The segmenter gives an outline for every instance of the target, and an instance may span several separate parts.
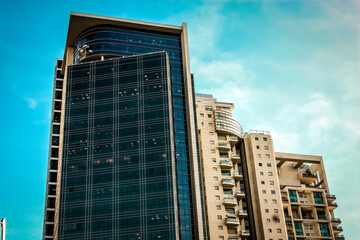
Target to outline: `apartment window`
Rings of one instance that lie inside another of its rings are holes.
[[[255,137],[255,140],[258,141],[258,137]]]
[[[267,137],[263,137],[263,141],[267,141]]]
[[[218,181],[218,177],[216,176],[213,177],[214,181]]]
[[[217,215],[217,219],[220,220],[222,220],[222,216],[221,215]]]
[[[233,209],[226,209],[226,214],[235,214],[235,210]]]
[[[216,162],[216,158],[212,158],[212,162],[216,163],[214,162]]]
[[[266,194],[266,190],[262,190],[262,193],[265,194]]]
[[[219,190],[219,186],[214,186],[215,191],[216,190]]]
[[[237,229],[235,228],[228,228],[228,234],[237,234]],[[229,240],[236,240],[239,238],[229,238]]]
[[[232,189],[225,189],[223,190],[224,194],[228,195],[232,195],[233,193]]]
[[[212,114],[208,114],[208,118],[212,118]]]
[[[204,114],[202,113],[200,113],[200,117],[204,117]]]
[[[216,209],[219,210],[221,210],[221,205],[216,205]]]
[[[208,123],[208,126],[211,127],[214,125],[212,123]]]
[[[278,213],[278,209],[274,209],[274,213]]]
[[[230,176],[230,171],[222,171],[222,175],[225,176]]]
[[[219,240],[224,240],[224,237],[223,236],[219,236]]]
[[[270,176],[273,176],[273,173],[272,172],[268,172],[269,177]]]
[[[214,140],[210,140],[210,144],[213,145],[215,144],[215,141]]]
[[[265,151],[266,150],[269,150],[269,146],[264,146]]]
[[[215,153],[215,149],[211,149],[211,153]]]
[[[210,106],[206,106],[205,109],[205,111],[213,111],[213,108]]]
[[[270,158],[270,154],[266,154],[266,156],[265,154],[266,158]]]
[[[272,229],[269,228],[268,231],[270,233],[272,233]]]
[[[204,126],[204,122],[201,122],[201,125]]]
[[[275,194],[275,190],[271,190],[271,194]]]
[[[214,135],[214,132],[209,132],[209,135]]]
[[[259,163],[260,168],[262,165],[262,163]]]
[[[281,229],[278,228],[277,231],[277,233],[281,233],[282,232]]]
[[[261,154],[257,154],[257,157],[260,158],[261,158]]]
[[[220,196],[218,195],[215,196],[216,200],[220,200]]]
[[[270,223],[270,219],[266,219],[267,223]]]
[[[277,223],[280,223],[280,219],[275,219],[276,224]]]
[[[267,167],[271,167],[271,163],[267,163]]]
[[[265,209],[265,213],[269,213],[269,209]]]
[[[216,172],[217,172],[217,167],[213,167],[213,171]]]
[[[264,185],[265,183],[265,181],[260,181],[262,182],[260,183]]]
[[[266,199],[264,199],[264,203],[268,203],[268,200]]]
[[[270,181],[270,185],[274,185],[274,181]]]
[[[260,146],[257,145],[256,148],[259,149],[260,149]]]
[[[219,225],[218,228],[218,230],[223,230],[223,226]]]
[[[262,172],[260,172],[260,175],[264,175],[264,173]]]
[[[276,199],[272,199],[272,203],[275,204],[277,203],[277,200]]]

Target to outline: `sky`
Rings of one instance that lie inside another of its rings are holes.
[[[359,37],[360,7],[356,0],[248,1],[127,1],[120,0],[84,1],[38,1],[0,0],[0,6],[0,90],[1,115],[0,122],[0,218],[7,217],[7,240],[21,240],[40,239],[42,235],[46,180],[53,78],[55,60],[63,56],[70,11],[80,12],[176,25],[187,22],[189,41],[191,68],[195,78],[195,88],[197,92],[213,94],[218,101],[233,102],[235,106],[233,116],[246,130],[269,130],[274,142],[275,151],[323,156],[326,172],[331,193],[336,195],[339,206],[335,211],[336,217],[341,218],[346,240],[357,239],[360,220],[360,173],[360,132]]]

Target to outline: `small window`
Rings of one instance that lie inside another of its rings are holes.
[[[261,154],[257,154],[257,157],[260,158],[261,158]]]
[[[53,134],[60,134],[60,126],[58,125],[53,125]]]
[[[217,167],[213,167],[213,171],[217,172]]]
[[[204,126],[204,122],[201,122],[201,126]]]
[[[200,113],[200,117],[204,117],[204,114],[202,113]]]
[[[266,194],[266,190],[262,190],[262,193],[265,194]]]
[[[54,109],[57,110],[61,110],[61,107],[62,103],[58,101],[55,101],[54,104]]]
[[[282,232],[281,229],[278,228],[277,231],[277,233],[281,233]]]
[[[271,167],[271,163],[267,163],[267,167]]]
[[[270,233],[272,233],[272,229],[269,228],[268,231]]]
[[[262,163],[259,163],[260,168],[262,165]]]
[[[266,158],[270,158],[270,154],[266,154],[266,156],[265,154]]]
[[[263,141],[267,141],[267,137],[263,137]]]
[[[219,240],[224,240],[224,237],[223,236],[219,236]]]
[[[272,199],[272,203],[275,204],[277,203],[277,200],[276,199]]]
[[[269,146],[264,146],[265,151],[266,150],[269,150]]]
[[[265,181],[260,181],[262,182],[260,183],[264,185],[265,183]]]
[[[270,181],[270,185],[274,185],[274,181]]]
[[[220,196],[218,195],[216,195],[215,198],[216,200],[220,200]]]
[[[269,209],[265,209],[265,213],[269,213]]]
[[[222,216],[221,215],[217,215],[217,219],[220,220],[222,220]]]
[[[266,219],[267,223],[270,223],[271,220],[270,219]]]
[[[277,223],[280,223],[280,219],[275,219],[276,224]]]
[[[259,149],[260,149],[260,146],[257,145],[256,148]]]
[[[211,127],[214,125],[212,123],[208,123],[208,126]]]
[[[214,132],[209,132],[209,135],[214,135]]]
[[[221,205],[216,205],[216,209],[219,210],[221,210]]]
[[[278,209],[274,209],[274,213],[278,213],[279,212]]]
[[[268,172],[269,177],[270,176],[273,176],[273,173],[272,172]]]
[[[212,158],[212,162],[216,163],[214,162],[216,162],[216,158]]]
[[[219,186],[214,186],[215,191],[216,190],[219,190]]]
[[[266,199],[264,199],[264,203],[268,203],[268,200]]]
[[[205,111],[213,111],[213,108],[210,106],[205,106]]]
[[[264,173],[262,172],[260,172],[260,175],[264,175]]]
[[[258,141],[258,137],[255,137],[255,140]]]
[[[219,225],[218,228],[218,230],[223,230],[223,226]]]
[[[211,149],[211,153],[215,153],[215,149]]]
[[[212,114],[208,114],[208,118],[212,118]]]
[[[218,181],[218,177],[216,176],[213,177],[214,181]]]
[[[275,194],[275,190],[271,190],[271,194]]]
[[[215,144],[215,141],[214,140],[210,140],[210,144],[213,145]]]
[[[237,234],[237,229],[235,228],[228,228],[228,234]],[[229,240],[236,240],[239,238],[229,238]]]

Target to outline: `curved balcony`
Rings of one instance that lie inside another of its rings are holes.
[[[232,179],[222,179],[222,184],[224,188],[229,188],[229,187],[231,188],[235,186],[235,181]]]
[[[238,154],[232,154],[231,156],[231,160],[235,163],[241,162],[240,161],[240,155]]]
[[[240,124],[233,119],[232,116],[231,112],[226,110],[214,110],[215,122],[215,127],[217,132],[224,133],[237,136],[237,137],[241,137],[243,133],[243,130]]]
[[[218,146],[219,151],[226,151],[226,152],[230,150],[231,150],[231,145],[227,143],[221,142],[220,143],[219,141]]]
[[[229,139],[229,140],[232,145],[235,145],[238,141],[238,137],[234,136],[230,136]]]
[[[231,207],[233,207],[237,206],[237,200],[233,198],[224,198],[224,205]]]
[[[223,169],[231,169],[233,167],[233,163],[231,161],[225,160],[221,160],[220,163],[220,167]]]
[[[243,190],[237,190],[235,194],[236,197],[239,198],[245,198],[245,191]]]
[[[246,236],[250,236],[250,231],[248,230],[241,230],[240,233],[240,235],[245,237]]]
[[[225,222],[228,227],[233,227],[231,226],[235,227],[240,225],[239,219],[232,217],[227,217],[225,220]]]
[[[235,180],[239,180],[243,179],[243,173],[241,172],[234,172],[233,177]]]
[[[247,217],[247,210],[245,209],[242,209],[238,210],[239,219],[240,217],[241,219]]]

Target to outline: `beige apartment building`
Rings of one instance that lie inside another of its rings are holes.
[[[217,102],[210,94],[196,94],[196,106],[205,201],[206,221],[209,239],[214,240],[256,239],[277,240],[305,240],[345,239],[341,234],[342,228],[338,225],[342,222],[335,217],[333,210],[338,206],[334,202],[335,196],[330,194],[321,157],[297,154],[279,153],[274,151],[272,138],[268,131],[249,131],[244,133],[240,124],[233,119],[231,113],[234,107],[232,103]]]

